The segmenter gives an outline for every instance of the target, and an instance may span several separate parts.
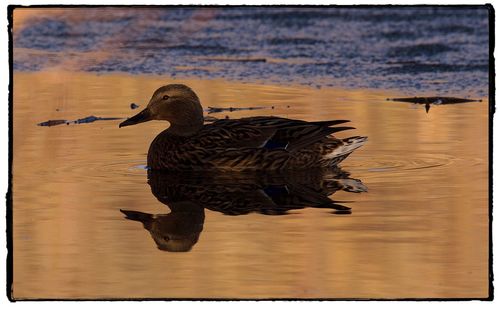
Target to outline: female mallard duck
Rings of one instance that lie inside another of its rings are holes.
[[[204,125],[203,109],[197,96],[191,88],[181,84],[170,84],[156,90],[146,108],[136,115],[120,123],[119,127],[132,125],[151,120],[167,120],[171,126],[159,134],[151,143],[148,153],[148,165],[151,169],[172,170],[200,170],[213,169],[239,171],[266,170],[273,171],[296,170],[321,167],[323,168],[335,166],[356,149],[364,144],[366,137],[357,136],[344,139],[338,139],[330,135],[333,133],[354,128],[350,127],[332,127],[336,125],[348,122],[348,120],[339,120],[312,122],[275,117],[254,117],[238,119],[223,119],[210,124]]]

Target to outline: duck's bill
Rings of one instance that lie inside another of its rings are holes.
[[[145,109],[143,110],[134,116],[126,120],[119,124],[119,126],[120,128],[126,126],[134,125],[140,123],[152,120],[152,118],[151,114],[148,109]]]

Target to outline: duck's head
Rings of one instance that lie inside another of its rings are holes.
[[[200,129],[203,125],[203,110],[198,97],[192,89],[185,85],[181,84],[170,84],[160,87],[155,91],[146,108],[134,116],[120,123],[119,127],[133,125],[152,120],[165,120],[171,123],[170,130],[175,133],[184,134],[189,134]]]

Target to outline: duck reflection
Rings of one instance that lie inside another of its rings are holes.
[[[197,242],[202,231],[205,217],[204,208],[228,215],[244,215],[254,212],[266,215],[284,215],[291,210],[309,207],[331,209],[334,214],[350,214],[350,208],[328,197],[340,190],[356,193],[364,192],[368,189],[360,180],[351,178],[348,173],[338,168],[327,170],[274,174],[252,173],[212,173],[208,174],[196,173],[169,173],[152,170],[148,171],[148,182],[155,197],[172,211],[167,214],[151,214],[130,210],[120,210],[126,215],[126,219],[141,222],[144,228],[149,231],[158,248],[162,250],[174,252],[185,252],[190,250]]]

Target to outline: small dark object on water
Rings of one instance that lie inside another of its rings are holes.
[[[337,211],[333,211],[332,214],[339,215],[348,215],[352,213],[352,211],[350,210],[335,210]]]
[[[411,98],[390,98],[386,99],[388,100],[413,103],[422,104],[455,104],[459,103],[476,102],[482,102],[482,100],[465,99],[461,98],[447,97],[413,97]]]
[[[267,107],[230,107],[226,108],[218,107],[211,107],[209,106],[207,110],[208,114],[214,113],[218,113],[226,111],[232,112],[236,111],[249,110],[255,110],[264,109]]]
[[[49,121],[39,123],[36,125],[41,126],[53,126],[62,124],[67,123],[68,125],[68,121],[66,120],[47,120]]]
[[[94,122],[98,120],[98,117],[94,116],[89,116],[87,117],[81,118],[74,121],[72,123],[78,124],[83,123],[89,123]]]
[[[124,118],[112,117],[103,117],[89,116],[87,117],[78,119],[72,122],[73,123],[78,124],[85,123],[89,123],[101,120],[117,120],[122,119]]]
[[[68,124],[66,125],[72,124],[91,123],[96,121],[105,120],[119,120],[124,118],[114,117],[103,117],[89,116],[87,117],[78,119],[73,121],[63,120],[49,120],[45,122],[39,123],[36,125],[41,126],[53,126],[63,124]]]
[[[482,102],[482,100],[467,99],[450,97],[411,97],[413,98],[407,97],[409,98],[387,98],[386,101],[392,101],[407,102],[417,104],[425,104],[426,114],[430,109],[431,104],[437,105],[446,104],[453,104],[473,102]]]
[[[229,119],[230,118],[227,114],[225,117],[225,119]]]
[[[131,103],[130,106],[131,109],[135,109],[139,107],[140,106],[134,103]]]

